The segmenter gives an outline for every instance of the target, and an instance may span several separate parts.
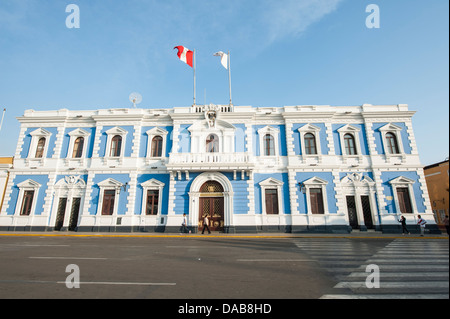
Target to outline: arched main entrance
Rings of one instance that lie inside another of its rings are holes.
[[[203,215],[208,212],[210,216],[210,226],[212,224],[214,228],[210,227],[211,230],[229,232],[233,225],[233,215],[232,211],[233,205],[233,189],[230,181],[224,174],[217,172],[205,172],[195,178],[191,185],[189,193],[189,224],[193,226],[197,226],[200,231],[203,227]]]
[[[204,217],[208,215],[209,223],[209,229],[212,231],[224,231],[224,190],[222,186],[219,182],[215,181],[206,181],[200,189],[199,206],[199,220],[198,225],[199,229],[203,229],[204,223]]]

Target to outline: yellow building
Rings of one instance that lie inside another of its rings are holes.
[[[429,194],[430,200],[435,218],[438,225],[443,227],[443,222],[445,215],[449,215],[449,159],[441,162],[424,167],[424,172]]]
[[[0,211],[1,211],[3,204],[3,200],[5,195],[7,182],[8,182],[9,174],[8,169],[12,167],[13,163],[13,157],[0,157]]]

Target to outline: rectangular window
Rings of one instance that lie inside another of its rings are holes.
[[[20,215],[24,216],[28,216],[31,214],[31,210],[34,196],[34,191],[32,190],[30,191],[25,191],[23,197],[22,205],[20,213]]]
[[[323,196],[321,188],[311,188],[310,191],[310,196],[311,210],[312,214],[324,214]]]
[[[406,187],[399,187],[398,186],[397,191],[399,206],[401,213],[406,214],[412,213],[412,207],[410,197],[409,189]]]
[[[102,209],[102,215],[113,215],[114,209],[115,196],[116,192],[115,190],[105,190],[104,193]]]
[[[159,191],[157,190],[148,190],[147,193],[146,211],[146,215],[157,215],[158,211],[159,197]]]
[[[267,214],[279,214],[278,196],[278,192],[277,189],[267,189],[266,188],[265,193],[266,215]]]

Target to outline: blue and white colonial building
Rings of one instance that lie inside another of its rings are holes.
[[[0,229],[15,231],[31,230],[46,231],[61,230],[88,231],[179,232],[184,213],[193,232],[202,229],[204,216],[209,215],[210,230],[229,232],[344,232],[374,230],[386,232],[400,232],[398,218],[403,213],[409,225],[415,225],[419,215],[427,219],[429,229],[436,229],[423,172],[414,136],[411,119],[415,112],[409,111],[407,105],[368,105],[343,107],[321,106],[251,107],[210,104],[166,109],[103,109],[91,111],[74,111],[70,110],[44,111],[27,110],[19,119],[21,127],[13,168],[9,169],[9,177],[0,218]]]

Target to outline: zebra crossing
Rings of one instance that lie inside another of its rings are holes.
[[[338,282],[329,294],[323,295],[321,299],[449,299],[449,244],[448,240],[398,239],[387,241],[362,241],[351,239],[295,239],[296,246],[318,263],[321,267],[332,275]],[[376,274],[373,267],[378,271],[379,277],[375,277]],[[373,286],[377,279],[380,286]]]

